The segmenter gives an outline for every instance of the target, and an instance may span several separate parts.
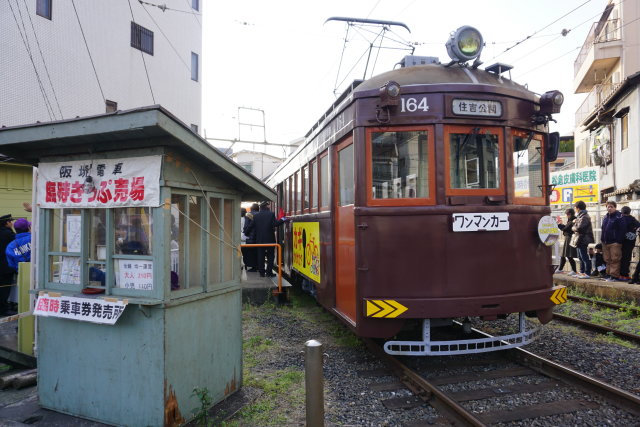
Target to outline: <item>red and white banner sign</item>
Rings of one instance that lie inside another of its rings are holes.
[[[78,161],[64,161],[52,163],[39,163],[38,168],[37,193],[38,206],[45,208],[83,207],[102,207],[106,208],[121,207],[156,207],[160,205],[160,184],[161,156],[149,156],[118,159],[98,159]]]
[[[124,311],[129,301],[80,298],[76,297],[55,295],[51,296],[46,293],[37,297],[33,314],[38,316],[63,318],[103,324],[115,324]]]

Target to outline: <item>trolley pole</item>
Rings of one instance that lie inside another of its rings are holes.
[[[305,343],[305,376],[306,398],[306,427],[324,427],[324,408],[323,381],[322,344],[316,340],[310,340]]]

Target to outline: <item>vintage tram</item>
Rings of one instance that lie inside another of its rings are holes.
[[[560,92],[551,91],[539,96],[502,75],[510,68],[502,63],[480,70],[478,58],[483,37],[473,27],[463,27],[453,34],[447,46],[453,61],[444,65],[429,57],[406,56],[399,68],[350,85],[309,132],[303,144],[268,180],[277,190],[279,211],[292,219],[282,229],[284,272],[303,283],[319,303],[343,320],[361,337],[386,338],[385,350],[391,354],[424,355],[482,352],[523,345],[535,338],[537,329],[525,321],[525,313],[545,323],[551,319],[553,306],[566,298],[566,288],[553,286],[550,242],[557,236],[553,225],[540,228],[549,218],[548,162],[557,156],[559,135],[548,133],[548,122],[564,101]],[[432,339],[434,328],[459,318],[466,327],[469,319],[497,320],[519,313],[519,330],[501,336],[440,341]],[[415,339],[397,339],[397,334],[410,323],[420,323]]]

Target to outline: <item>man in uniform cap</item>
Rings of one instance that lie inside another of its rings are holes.
[[[255,243],[260,244],[276,243],[274,229],[282,224],[288,219],[284,218],[276,220],[275,215],[269,208],[269,201],[264,201],[260,203],[260,211],[254,214],[252,222],[248,225],[246,235],[255,232]],[[274,247],[257,247],[257,267],[261,277],[272,277],[276,275],[273,273],[274,253]],[[267,259],[267,265],[265,271],[265,254]]]
[[[8,305],[7,301],[10,291],[10,286],[13,281],[14,271],[9,267],[5,253],[7,247],[15,238],[15,234],[12,227],[13,219],[10,214],[0,216],[0,298],[0,316],[8,314]]]

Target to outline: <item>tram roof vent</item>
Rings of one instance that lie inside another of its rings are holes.
[[[406,55],[399,63],[402,68],[430,64],[438,64],[439,62],[438,57],[424,56]]]

